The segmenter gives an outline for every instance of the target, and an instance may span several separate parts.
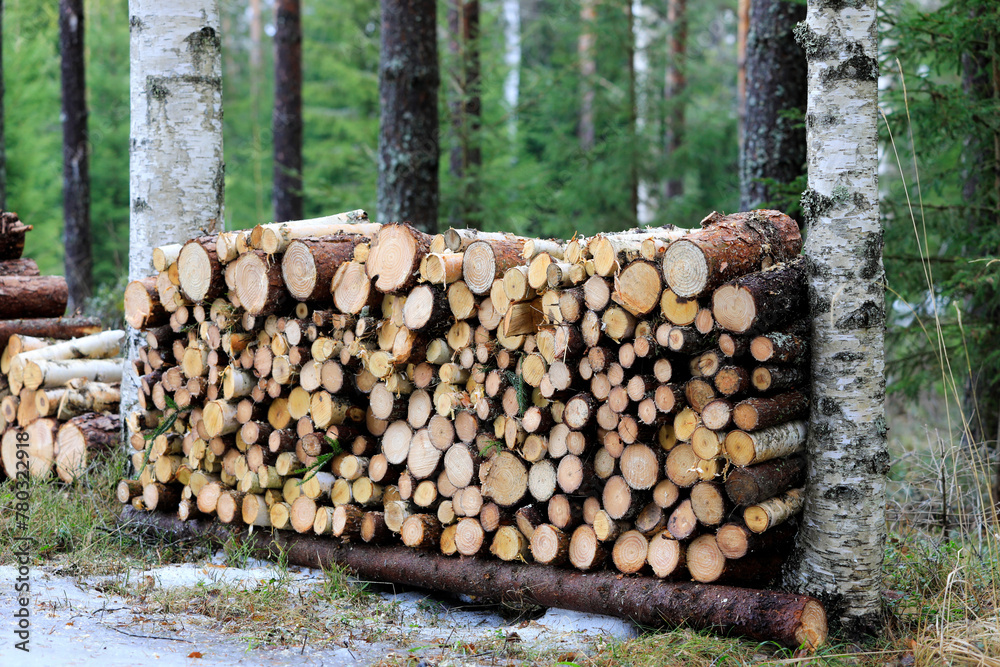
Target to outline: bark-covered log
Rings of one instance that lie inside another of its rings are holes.
[[[797,390],[768,397],[753,397],[740,402],[733,409],[733,420],[738,428],[748,431],[755,431],[802,418],[808,415],[809,407],[809,399],[801,392]]]
[[[281,261],[283,279],[289,293],[298,301],[323,302],[332,302],[332,283],[334,275],[342,264],[351,260],[357,242],[356,237],[343,237],[334,239],[302,239],[293,241],[288,244]]]
[[[726,493],[733,502],[742,507],[753,505],[781,493],[790,488],[801,486],[804,480],[807,462],[803,456],[796,455],[786,458],[776,459],[751,466],[732,470],[725,481]]]
[[[242,255],[236,262],[234,277],[235,291],[242,307],[251,315],[266,315],[274,312],[288,299],[288,292],[282,277],[282,266],[263,251],[254,251]]]
[[[121,427],[119,416],[115,414],[89,413],[69,420],[60,427],[57,435],[55,463],[56,473],[64,482],[71,483],[86,470],[91,461],[92,454],[104,451],[109,451],[120,443]]]
[[[807,288],[805,259],[801,256],[761,271],[741,277],[716,289],[712,299],[712,313],[717,323],[727,330],[741,334],[772,330],[786,321],[799,318],[805,311]]]
[[[465,250],[463,258],[463,280],[474,294],[484,295],[489,292],[495,280],[502,279],[508,269],[526,262],[521,256],[525,239],[510,237],[502,240],[488,241],[481,240],[473,242]]]
[[[0,348],[5,348],[12,334],[20,334],[43,338],[67,339],[85,336],[101,332],[100,320],[95,317],[68,317],[60,318],[21,319],[0,320]]]
[[[821,604],[813,598],[785,593],[686,583],[671,583],[652,578],[637,577],[625,578],[614,572],[581,573],[531,565],[471,559],[454,560],[431,552],[417,552],[401,547],[340,544],[313,537],[279,533],[273,536],[259,532],[246,536],[236,538],[249,541],[260,556],[285,550],[291,563],[328,566],[334,563],[350,568],[360,578],[421,587],[474,596],[486,600],[509,603],[531,603],[615,615],[644,625],[684,625],[744,636],[761,641],[774,641],[790,647],[817,647],[825,641],[827,633],[825,613]],[[139,530],[166,532],[179,537],[205,536],[221,543],[234,534],[228,529],[203,519],[185,522],[160,514],[140,513],[126,507],[122,515],[125,524]]]
[[[59,276],[42,276],[30,277],[0,276],[0,320],[20,318],[40,318],[59,317],[65,312],[68,300],[68,288],[65,279]]]
[[[129,282],[125,290],[124,299],[125,321],[132,327],[136,329],[147,329],[167,324],[169,320],[169,314],[161,304],[155,276]]]
[[[0,260],[11,260],[21,258],[25,242],[26,232],[31,230],[32,226],[23,224],[19,219],[16,213],[3,211],[0,215]]]
[[[801,251],[802,240],[796,221],[777,211],[759,210],[725,216],[714,213],[702,221],[703,229],[693,232],[671,244],[664,254],[662,269],[667,284],[678,296],[690,297],[705,293],[734,278],[760,270],[764,265],[789,260]]]
[[[24,258],[20,259],[0,260],[0,276],[23,277],[32,277],[39,276],[40,274],[37,264],[33,259]]]

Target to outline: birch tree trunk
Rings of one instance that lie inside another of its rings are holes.
[[[275,86],[273,115],[272,119],[274,150],[273,192],[272,196],[275,222],[303,219],[302,171],[302,137],[303,129],[302,106],[302,61],[301,54],[302,38],[299,0],[278,0],[275,6],[275,33],[274,38],[275,60]]]
[[[786,575],[786,584],[821,598],[834,621],[850,633],[872,629],[878,621],[883,584],[881,574],[886,533],[884,507],[889,460],[886,444],[884,352],[884,279],[877,185],[877,30],[875,0],[841,3],[809,0],[806,22],[795,31],[808,59],[809,96],[807,118],[809,187],[802,199],[808,230],[804,251],[808,258],[813,352],[812,369],[813,408],[809,421],[807,495],[798,542]]]
[[[751,210],[769,202],[779,210],[788,210],[788,197],[776,193],[768,181],[784,184],[791,183],[802,174],[806,155],[805,131],[793,114],[804,111],[806,104],[806,60],[802,49],[794,42],[793,29],[805,16],[805,6],[788,0],[753,0],[749,14],[749,32],[746,46],[745,69],[745,118],[740,165],[741,210]]]
[[[63,142],[63,180],[64,236],[64,266],[69,294],[68,311],[72,313],[81,309],[92,290],[92,264],[90,222],[90,195],[88,141],[88,129],[84,58],[84,4],[82,0],[60,0],[59,9]]]
[[[507,124],[509,137],[512,144],[512,150],[516,156],[517,122],[517,113],[519,101],[521,53],[521,23],[520,0],[503,0],[504,38],[504,63],[507,68],[503,86],[504,100],[508,108]]]
[[[650,66],[650,49],[652,42],[654,14],[649,3],[644,3],[640,0],[632,0],[631,9],[634,39],[633,66],[635,93],[635,132],[639,146],[653,145],[645,140],[649,125],[650,111],[650,97],[648,93]],[[656,209],[655,192],[650,183],[643,175],[643,153],[639,152],[637,156],[639,175],[637,180],[636,205],[637,221],[639,225],[651,224],[655,216]]]
[[[667,21],[670,32],[668,64],[666,78],[665,95],[667,103],[664,144],[664,159],[669,164],[673,156],[682,144],[684,132],[685,102],[684,97],[686,85],[685,66],[687,39],[687,19],[686,12],[687,0],[667,0]],[[683,195],[684,191],[682,178],[674,175],[667,179],[664,188],[664,200]],[[672,166],[674,174],[681,170]]]
[[[480,132],[481,124],[481,93],[479,39],[479,0],[450,0],[448,5],[449,49],[453,65],[452,77],[456,90],[449,104],[454,135],[449,167],[451,175],[458,183],[459,198],[449,216],[449,223],[454,227],[482,228],[482,220],[478,181],[481,164]]]
[[[218,0],[174,0],[166,4],[157,0],[130,0],[130,89],[131,107],[129,280],[135,280],[153,274],[152,248],[176,242],[222,229],[224,182],[222,115],[221,48]],[[140,336],[130,328],[126,348],[128,370],[123,376],[121,410],[123,419],[136,408],[137,380],[130,368]]]
[[[596,41],[596,13],[595,0],[581,0],[580,10],[581,30],[578,40],[578,52],[581,87],[580,110],[578,128],[578,138],[581,151],[588,152],[594,148],[595,137],[594,114],[596,62],[594,53]]]
[[[381,33],[379,79],[380,116],[377,215],[379,222],[407,221],[425,232],[436,232],[439,200],[439,184],[438,91],[440,82],[436,38],[436,2],[432,0],[381,0]]]

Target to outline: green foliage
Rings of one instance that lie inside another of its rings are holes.
[[[885,36],[882,69],[884,80],[882,105],[886,118],[882,128],[884,145],[892,167],[882,180],[886,251],[885,262],[890,290],[913,305],[924,322],[940,317],[944,326],[941,343],[914,326],[890,328],[890,341],[899,373],[893,376],[898,387],[915,392],[937,375],[933,361],[939,353],[938,347],[968,360],[969,369],[993,384],[992,390],[984,392],[990,412],[998,409],[1000,358],[1000,262],[996,261],[1000,244],[1000,226],[996,225],[1000,208],[995,145],[1000,135],[1000,101],[992,75],[1000,56],[997,44],[1000,6],[989,0],[951,0],[932,12],[908,0],[896,0],[882,5],[881,27]],[[928,294],[929,288],[939,297],[936,310]],[[909,319],[910,312],[904,307],[900,318]],[[973,58],[980,58],[978,74]]]

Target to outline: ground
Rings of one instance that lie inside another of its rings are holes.
[[[396,664],[431,665],[505,665],[511,657],[544,653],[565,663],[575,660],[578,654],[594,653],[610,641],[635,637],[639,631],[624,620],[552,609],[534,620],[511,618],[458,601],[414,592],[379,591],[359,605],[324,596],[330,578],[324,571],[252,561],[245,567],[227,567],[221,551],[214,559],[198,564],[179,564],[109,576],[68,576],[54,567],[35,568],[32,573],[32,610],[31,653],[25,654],[12,646],[17,604],[13,594],[16,568],[9,566],[0,567],[0,616],[6,629],[0,651],[1,665],[87,665],[100,663],[103,667],[129,667],[134,664],[295,666]],[[311,612],[339,630],[353,625],[334,642],[310,641],[311,628],[302,628],[301,639],[287,637],[296,631],[294,619],[285,630],[286,645],[274,645],[254,626],[204,609],[206,599],[241,596],[253,591],[278,595],[280,591],[313,603]]]

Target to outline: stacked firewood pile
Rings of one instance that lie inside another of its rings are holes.
[[[118,410],[121,369],[120,346],[125,332],[101,332],[99,319],[82,317],[61,318],[67,307],[68,291],[65,279],[59,276],[40,276],[36,262],[22,257],[26,234],[32,227],[23,224],[15,213],[0,213],[0,407],[0,452],[6,476],[16,476],[19,450],[28,451],[31,475],[46,478],[55,471],[63,481],[72,482],[87,466],[91,452],[112,447],[120,439]]]
[[[263,225],[154,250],[157,275],[127,286],[126,319],[146,335],[139,363],[142,410],[129,418],[138,479],[121,481],[118,498],[140,509],[176,511],[182,519],[213,514],[221,521],[378,543],[400,541],[412,547],[593,570],[613,564],[620,572],[764,584],[776,573],[795,535],[794,516],[802,506],[807,372],[806,278],[797,223],[774,210],[707,217],[698,231],[658,227],[557,242],[457,229],[432,237],[403,224],[375,225],[357,211],[312,221]]]

